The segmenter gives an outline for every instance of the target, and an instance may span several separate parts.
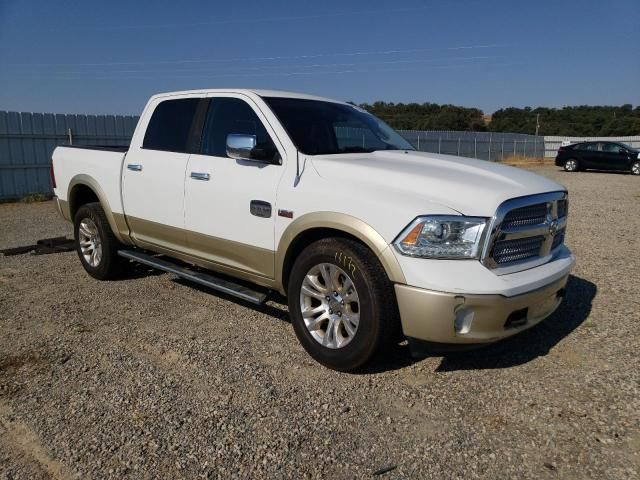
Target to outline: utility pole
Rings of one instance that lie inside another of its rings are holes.
[[[540,114],[538,113],[536,116],[536,127],[535,136],[538,136],[540,124],[539,121]]]

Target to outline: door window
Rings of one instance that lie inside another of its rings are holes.
[[[265,127],[251,107],[241,99],[229,97],[211,98],[211,100],[205,123],[201,145],[201,154],[227,158],[226,149],[226,138],[230,134],[256,135],[256,149],[268,149],[272,151],[277,151],[275,146]]]
[[[584,145],[583,143],[580,149],[580,150],[593,151],[598,151],[598,144],[596,143],[585,143]]]
[[[625,151],[620,145],[613,143],[604,143],[603,146],[603,151],[609,153],[616,153],[614,154],[624,153]]]
[[[146,149],[184,153],[188,151],[187,147],[197,108],[201,99],[197,98],[186,98],[184,99],[166,100],[157,105],[148,124],[145,135],[142,148]]]

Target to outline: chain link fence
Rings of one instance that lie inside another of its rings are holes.
[[[491,161],[502,161],[511,157],[519,156],[524,157],[539,158],[544,156],[544,138],[540,136],[506,133],[445,131],[424,131],[402,130],[398,132],[419,151],[475,158]]]

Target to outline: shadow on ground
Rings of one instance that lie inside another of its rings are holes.
[[[536,326],[504,341],[473,351],[448,354],[443,357],[437,371],[446,371],[507,368],[527,363],[539,357],[547,355],[551,349],[572,332],[586,320],[591,312],[592,304],[597,292],[596,285],[582,278],[570,276],[567,285],[567,297],[555,313]]]
[[[586,320],[591,312],[592,304],[597,292],[596,285],[584,279],[571,275],[567,284],[567,297],[555,313],[536,326],[504,341],[474,350],[446,354],[434,353],[431,357],[443,357],[437,369],[440,372],[463,370],[507,368],[523,364],[545,355]],[[272,296],[267,304],[258,306],[176,277],[174,282],[236,303],[284,322],[290,323],[286,299],[279,295]],[[373,374],[402,369],[424,359],[412,357],[406,341],[392,346],[382,355],[372,361],[367,367],[356,373],[361,374]],[[137,273],[143,276],[144,270]]]

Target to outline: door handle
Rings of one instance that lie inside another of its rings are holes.
[[[141,164],[127,164],[127,168],[132,171],[142,171],[143,168]]]
[[[206,181],[210,180],[210,174],[208,173],[196,172],[192,172],[191,171],[190,176],[192,179]]]

